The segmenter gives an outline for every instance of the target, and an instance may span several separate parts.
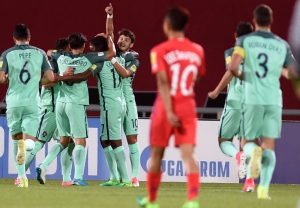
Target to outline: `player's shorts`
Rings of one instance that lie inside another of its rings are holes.
[[[131,135],[138,135],[138,121],[137,106],[135,105],[127,105],[126,107],[127,109],[123,124],[123,128],[126,136]]]
[[[102,127],[101,140],[120,140],[122,137],[122,128],[124,119],[126,112],[126,107],[124,104],[124,106],[117,108],[101,111],[101,123]]]
[[[39,112],[39,107],[37,106],[19,106],[21,107],[16,107],[8,108],[6,112],[7,122],[11,135],[15,135],[22,132],[30,136],[35,137],[39,126],[39,115],[38,110]]]
[[[228,109],[224,108],[222,115],[220,119],[219,130],[219,138],[226,139],[231,139],[238,134],[240,139],[240,132],[241,114],[241,110],[237,109]]]
[[[253,140],[261,136],[269,138],[275,138],[273,139],[279,138],[281,134],[282,116],[282,107],[274,105],[258,105],[242,104],[242,131],[243,137],[247,140]]]
[[[36,138],[39,140],[46,142],[49,142],[52,138],[55,140],[59,140],[60,138],[57,133],[56,116],[55,111],[53,111],[53,107],[51,106],[43,106],[40,110],[40,119],[39,128],[37,132]]]
[[[177,147],[183,144],[189,144],[196,145],[196,130],[197,122],[196,113],[192,116],[178,116],[181,123],[181,127],[177,128],[172,127],[168,121],[166,113],[164,107],[162,103],[159,104],[155,104],[153,111],[151,115],[150,139],[150,145],[153,146],[166,147],[168,146],[171,135],[174,135],[175,142],[175,146]]]
[[[75,139],[86,138],[88,138],[88,129],[86,112],[86,108],[84,105],[80,105],[72,103],[57,102],[56,109],[56,119],[58,132],[59,136],[70,136]]]

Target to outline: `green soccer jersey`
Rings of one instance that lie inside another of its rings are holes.
[[[100,62],[104,62],[106,59],[106,52],[93,53],[81,54],[74,55],[70,53],[53,51],[51,55],[52,58],[57,61],[58,66],[60,74],[64,72],[68,67],[72,67],[75,69],[74,72],[76,74],[85,72],[88,69],[94,64]],[[89,105],[89,97],[88,90],[87,81],[83,81],[78,83],[70,82],[62,82],[58,95],[57,101],[61,102],[72,103],[82,105]]]
[[[122,79],[120,75],[119,75],[110,61],[105,61],[103,65],[99,64],[97,64],[97,69],[93,64],[92,68],[93,74],[97,77],[100,103],[101,110],[107,110],[117,108],[126,104],[125,102],[123,93],[122,88]],[[125,60],[121,57],[116,57],[116,58],[120,64],[124,67],[125,63]]]
[[[133,57],[131,53],[119,53],[120,56],[124,57],[125,61],[125,68],[128,70],[132,71],[133,73],[131,77],[125,78],[122,79],[123,85],[123,92],[125,99],[127,105],[136,105],[135,101],[135,97],[133,92],[132,83],[136,72],[139,67],[139,61]]]
[[[41,92],[41,106],[52,106],[53,110],[54,111],[57,98],[60,87],[60,83],[56,83],[53,87],[45,89],[43,85]],[[53,69],[53,73],[58,73],[58,66],[56,61],[52,59],[49,61]]]
[[[281,76],[282,68],[290,66],[294,64],[289,45],[283,40],[271,32],[260,30],[241,37],[237,40],[233,54],[240,54],[244,60],[244,90],[242,103],[258,105],[273,105],[282,106],[282,95],[279,80]]]
[[[46,55],[44,51],[40,49],[27,44],[19,44],[7,50],[1,55],[0,62],[0,70],[4,71],[8,73],[9,82],[9,86],[7,91],[6,98],[7,108],[25,106],[39,106],[40,102],[39,87],[39,83],[41,79],[41,73],[47,70],[52,69]]]
[[[241,109],[241,101],[243,89],[242,81],[237,78],[238,77],[233,77],[229,84],[228,83],[227,89],[226,108],[229,109]],[[226,69],[227,69],[230,62],[231,62],[231,58],[234,48],[229,48],[231,49],[226,50],[224,54],[226,63]],[[242,65],[240,65],[240,70],[242,70]]]

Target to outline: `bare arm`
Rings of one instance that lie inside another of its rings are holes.
[[[8,79],[5,73],[5,71],[0,71],[0,84],[4,84],[8,83]]]
[[[40,85],[44,85],[55,82],[55,78],[52,70],[46,70],[44,73],[44,75],[40,81]]]
[[[167,115],[169,121],[171,125],[175,127],[179,127],[180,126],[180,122],[176,115],[174,113],[172,107],[172,101],[170,93],[170,87],[166,71],[159,71],[156,73],[156,77],[158,85],[158,89],[159,93],[162,98]]]
[[[239,69],[238,68],[240,64],[243,60],[243,57],[241,55],[237,54],[233,54],[231,62],[229,65],[228,70],[229,71],[234,75],[232,76],[235,76],[241,79],[242,77],[241,75],[243,74],[239,73]]]
[[[122,78],[126,78],[132,76],[133,72],[130,70],[125,69],[125,68],[116,61],[113,65],[118,73]]]
[[[208,93],[208,94],[211,99],[213,99],[217,98],[219,94],[228,84],[231,80],[232,80],[233,76],[231,72],[227,70],[223,76],[220,82],[214,90],[214,91]]]
[[[106,31],[107,35],[111,36],[112,38],[112,40],[114,40],[114,36],[113,31],[114,33],[113,18],[113,8],[111,2],[108,7],[105,8],[105,10],[107,14],[106,27]]]
[[[108,47],[107,56],[107,60],[111,60],[112,58],[116,56],[116,49],[112,39],[109,35],[108,37]]]
[[[48,56],[51,57],[51,54],[53,50],[48,50],[47,53]]]
[[[93,74],[91,70],[86,70],[85,72],[77,74],[64,76],[58,76],[57,79],[59,81],[65,81],[76,82],[85,81],[91,77],[93,77]]]

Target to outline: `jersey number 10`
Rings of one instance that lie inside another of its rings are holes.
[[[180,91],[183,96],[188,96],[192,94],[193,94],[194,80],[196,79],[197,73],[197,68],[195,65],[191,64],[184,68],[182,73],[180,77],[180,69],[181,65],[178,63],[171,65],[170,70],[171,68],[172,74],[171,92],[171,95],[176,95],[176,93],[179,85]],[[188,90],[187,88],[187,84],[188,78],[191,73],[192,73],[193,77],[193,82],[189,88]]]

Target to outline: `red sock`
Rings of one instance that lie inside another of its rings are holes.
[[[147,177],[147,185],[148,195],[149,199],[147,199],[151,202],[154,202],[156,200],[157,196],[157,192],[159,187],[161,176],[161,172],[159,173],[152,173],[148,172]]]
[[[190,201],[194,199],[198,196],[199,188],[200,187],[199,178],[200,178],[199,173],[192,173],[187,175],[187,190],[188,196],[187,196],[188,201]]]

